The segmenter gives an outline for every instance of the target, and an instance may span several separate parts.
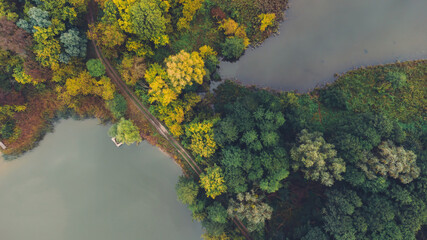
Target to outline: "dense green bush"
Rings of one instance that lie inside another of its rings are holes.
[[[60,54],[60,61],[67,64],[72,57],[76,57],[85,58],[86,56],[86,45],[87,41],[85,37],[80,34],[78,30],[74,29],[71,29],[66,32],[62,33],[60,37],[60,40],[64,47],[64,52]]]
[[[88,70],[91,76],[95,77],[99,77],[105,74],[106,70],[105,67],[101,61],[102,60],[96,59],[90,59],[86,64]]]
[[[223,44],[221,45],[222,49],[222,54],[225,60],[230,60],[230,61],[239,59],[245,50],[244,41],[242,38],[236,37],[230,37],[232,38],[227,38]]]
[[[119,122],[110,127],[108,134],[112,137],[115,137],[117,143],[125,143],[128,145],[130,145],[134,143],[138,143],[142,141],[138,128],[134,125],[132,121],[121,118]]]
[[[13,121],[9,121],[0,126],[0,134],[1,138],[6,139],[11,138],[14,132],[15,124]]]
[[[124,116],[125,113],[127,109],[127,102],[125,98],[121,95],[117,93],[116,92],[113,99],[106,102],[106,104],[107,108],[111,111],[114,117],[114,118],[119,119]]]

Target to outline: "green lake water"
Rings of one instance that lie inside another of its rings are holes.
[[[192,221],[190,210],[176,200],[175,184],[181,172],[180,168],[167,156],[156,148],[145,142],[139,145],[116,147],[107,135],[108,126],[97,125],[97,120],[63,120],[55,126],[55,133],[49,133],[35,149],[12,161],[3,161],[0,165],[0,239],[5,240],[164,240],[172,239],[181,240],[199,239],[202,232],[200,224]]]
[[[399,61],[427,58],[427,0],[290,0],[290,7],[286,13],[286,20],[280,24],[280,35],[267,39],[261,47],[247,50],[244,56],[236,63],[221,62],[220,71],[222,77],[236,79],[245,84],[253,84],[263,87],[269,87],[274,89],[306,91],[315,87],[334,80],[333,73],[341,73],[359,66],[363,66],[390,63]]]

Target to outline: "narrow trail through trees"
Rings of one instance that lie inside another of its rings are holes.
[[[119,89],[123,95],[128,97],[128,98],[146,118],[152,126],[154,126],[160,134],[164,137],[173,145],[176,150],[194,171],[198,176],[202,171],[189,153],[185,150],[177,140],[173,138],[167,130],[159,120],[152,115],[149,111],[139,100],[135,95],[132,90],[129,89],[121,79],[119,75],[116,70],[112,67],[111,63],[104,57],[96,42],[97,41],[92,40],[92,43],[97,56],[103,63],[105,65],[107,74]],[[89,9],[88,19],[88,23],[91,24],[94,22],[93,13],[93,6],[90,6]]]
[[[102,62],[106,68],[106,72],[107,74],[118,88],[123,95],[129,99],[131,103],[135,105],[137,109],[141,112],[150,124],[155,127],[158,132],[169,142],[198,176],[203,172],[193,158],[175,138],[171,135],[163,124],[154,116],[148,110],[133,92],[122,80],[120,76],[117,72],[112,66],[109,60],[104,57],[101,50],[94,39],[91,41],[97,56]],[[236,216],[232,220],[245,238],[248,240],[252,240],[247,229],[241,221]],[[92,0],[89,4],[87,19],[89,25],[94,23],[94,14],[93,16],[94,3]]]

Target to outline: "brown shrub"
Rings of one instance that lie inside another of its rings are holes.
[[[52,73],[50,69],[48,68],[43,67],[32,58],[32,57],[29,56],[25,58],[24,66],[24,70],[26,74],[30,75],[33,79],[34,81],[39,82],[43,82],[52,78]]]
[[[224,12],[220,7],[215,7],[213,8],[212,8],[210,12],[212,17],[215,19],[220,21],[226,18],[227,17],[225,13]]]
[[[9,50],[17,54],[26,54],[26,49],[32,44],[32,39],[30,35],[23,30],[17,27],[14,22],[7,20],[6,17],[0,17],[0,48],[5,50]]]

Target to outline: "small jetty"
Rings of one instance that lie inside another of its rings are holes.
[[[115,147],[119,147],[124,143],[120,142],[122,143],[117,143],[116,138],[114,137],[110,139],[114,142],[114,144],[117,146]]]
[[[5,144],[4,143],[0,141],[0,147],[4,150],[7,148]]]

